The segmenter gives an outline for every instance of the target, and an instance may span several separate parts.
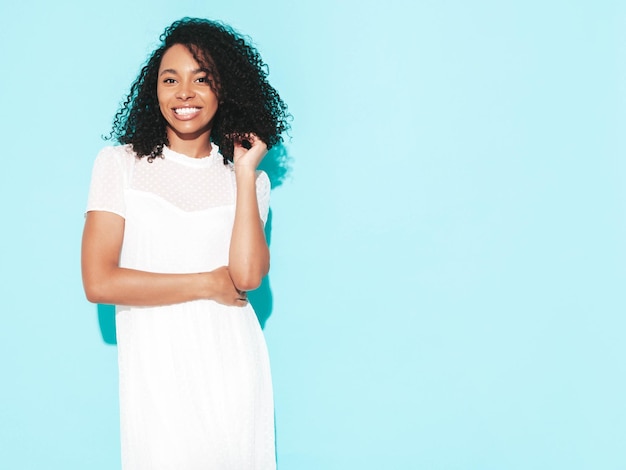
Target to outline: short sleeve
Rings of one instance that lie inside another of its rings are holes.
[[[114,213],[124,217],[126,212],[124,194],[125,182],[124,167],[122,159],[124,151],[121,147],[105,147],[98,155],[94,164],[86,212],[93,211],[105,211]]]
[[[271,186],[270,181],[268,175],[263,171],[258,171],[256,179],[256,189],[259,213],[264,225],[267,221],[269,210],[270,194]]]

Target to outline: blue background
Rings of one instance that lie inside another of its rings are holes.
[[[27,0],[0,5],[0,85],[3,155],[0,174],[2,326],[0,330],[0,468],[119,469],[116,347],[105,342],[96,306],[85,301],[80,279],[79,254],[83,216],[92,165],[118,105],[164,27],[184,15],[224,20],[252,37],[270,68],[270,78],[294,114],[292,137],[286,144],[293,171],[272,193],[272,267],[269,281],[273,302],[265,328],[274,372],[279,470],[412,469],[626,469],[625,210],[626,3],[618,1],[371,1],[125,1],[91,2]]]

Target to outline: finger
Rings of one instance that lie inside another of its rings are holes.
[[[258,142],[260,141],[260,140],[257,134],[253,133],[248,133],[245,138],[253,145]]]
[[[243,135],[238,139],[237,140],[241,146],[241,142],[246,141],[250,146],[251,147],[255,147],[263,145],[265,145],[264,141],[256,134],[254,133],[250,133]]]
[[[252,146],[252,147],[262,149],[266,151],[267,149],[267,144],[255,134],[251,134],[250,142]]]

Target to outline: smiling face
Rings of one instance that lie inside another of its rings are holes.
[[[161,112],[167,123],[167,135],[170,147],[174,149],[179,144],[187,145],[195,141],[198,145],[210,147],[209,140],[213,120],[218,108],[218,99],[211,87],[206,72],[202,70],[200,66],[187,47],[181,44],[175,44],[168,49],[163,56],[160,65],[157,86],[157,96]]]

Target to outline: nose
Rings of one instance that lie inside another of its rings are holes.
[[[191,84],[187,82],[182,82],[179,87],[176,94],[177,98],[183,99],[184,100],[192,98],[196,95]]]

